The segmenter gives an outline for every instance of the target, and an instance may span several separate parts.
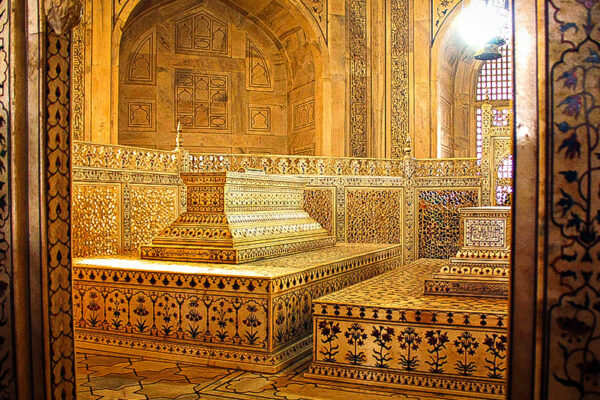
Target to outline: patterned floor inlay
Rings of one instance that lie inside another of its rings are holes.
[[[150,399],[163,400],[190,400],[194,399],[219,400],[388,400],[433,400],[437,399],[460,400],[455,396],[448,396],[433,394],[400,393],[371,386],[354,386],[309,380],[303,376],[310,359],[304,359],[276,374],[265,374],[163,361],[154,361],[120,355],[107,355],[78,352],[76,357],[78,389],[77,396],[78,400],[146,400]]]

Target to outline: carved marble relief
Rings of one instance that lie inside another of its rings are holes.
[[[72,227],[73,253],[74,257],[85,257],[118,254],[120,249],[120,188],[118,184],[73,184],[73,210]]]
[[[128,70],[128,83],[147,84],[155,84],[156,54],[155,32],[151,31],[141,39],[137,47],[132,54]]]
[[[402,189],[382,188],[347,188],[346,193],[346,241],[352,243],[402,243],[403,237],[402,233],[403,217],[403,198]]]
[[[464,245],[467,247],[506,247],[506,221],[501,219],[496,220],[490,219],[473,219],[465,220],[465,241]]]
[[[424,295],[419,287],[423,281],[443,265],[443,261],[422,259],[402,268],[398,268],[351,287],[342,289],[313,301],[313,328],[314,346],[313,359],[305,376],[312,378],[389,387],[399,390],[430,391],[452,393],[462,398],[467,393],[482,399],[504,399],[506,394],[507,348],[507,331],[508,305],[505,299],[477,299],[461,296],[445,297]]]
[[[479,199],[478,190],[468,189],[432,189],[428,190],[418,190],[417,201],[418,216],[417,214],[419,240],[419,258],[437,258],[446,259],[454,256],[460,247],[459,238],[460,225],[459,214],[459,209],[464,207],[477,206]]]
[[[315,21],[318,25],[322,35],[326,43],[328,42],[328,0],[301,0],[304,5],[310,12]]]
[[[182,127],[189,129],[226,131],[229,127],[229,79],[228,75],[220,74],[197,73],[185,71],[175,71],[175,125],[179,122]]]
[[[201,11],[193,15],[184,18],[176,22],[175,27],[175,46],[176,52],[193,52],[200,53],[205,52],[221,54],[228,54],[228,33],[227,24],[212,16],[205,11]]]
[[[255,106],[251,105],[249,108],[249,115],[248,128],[250,131],[269,132],[271,131],[271,108],[263,106]]]
[[[273,90],[272,74],[268,59],[263,54],[263,53],[256,43],[249,39],[247,39],[246,70],[246,86],[247,90]]]
[[[128,104],[128,123],[127,128],[132,130],[155,131],[155,105],[154,101],[130,101]]]
[[[47,316],[49,323],[47,330],[49,345],[46,356],[49,379],[49,398],[74,399],[76,390],[74,364],[74,344],[72,304],[70,275],[71,271],[71,200],[70,151],[71,142],[70,131],[70,40],[70,33],[65,33],[59,36],[50,30],[46,36],[46,109],[44,153],[45,157],[45,199],[47,220],[44,235],[47,262],[45,270],[47,284],[44,290]],[[62,27],[67,22],[61,22]]]
[[[313,128],[315,125],[315,102],[314,97],[313,99],[305,100],[295,104],[294,107],[293,117],[294,125],[293,123],[294,130],[301,130]]]
[[[367,77],[368,73],[367,34],[367,0],[351,0],[349,12],[349,31],[350,69],[349,73],[350,87],[350,131],[349,138],[350,156],[355,157],[367,157],[368,113],[368,84]]]
[[[407,137],[409,134],[409,4],[408,0],[391,0],[391,24],[390,28],[391,32],[391,85],[390,89],[391,93],[391,154],[392,158],[402,158],[404,155],[404,149],[408,146]]]
[[[335,236],[336,200],[336,188],[309,188],[304,191],[304,208],[309,214],[313,218],[331,235]]]
[[[71,65],[71,93],[72,91],[71,106],[72,115],[71,124],[71,133],[74,140],[85,140],[84,134],[85,124],[85,33],[86,25],[84,20],[83,20],[73,28],[71,35],[72,46]],[[83,15],[85,15],[85,2],[83,2]]]

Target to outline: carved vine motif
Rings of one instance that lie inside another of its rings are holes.
[[[71,127],[72,133],[73,140],[84,140],[85,108],[85,90],[84,86],[85,72],[85,30],[86,26],[83,20],[73,28],[72,33],[71,85],[72,99],[71,98],[72,118],[72,123]],[[82,14],[85,15],[85,4],[83,4]]]
[[[392,0],[391,5],[391,36],[392,40],[391,47],[391,95],[392,99],[391,112],[391,154],[392,158],[403,158],[405,148],[410,146],[407,136],[409,133],[409,84],[408,74],[409,52],[409,6],[407,0]]]
[[[374,342],[375,346],[372,351],[374,359],[376,360],[375,366],[381,368],[389,368],[389,363],[392,358],[391,354],[392,342],[394,334],[394,327],[374,326],[370,335],[374,338]]]
[[[368,113],[367,92],[368,88],[367,79],[368,72],[367,47],[367,0],[352,0],[350,3],[350,72],[350,155],[353,157],[367,157],[367,142],[368,126],[367,119]]]
[[[419,244],[419,256],[423,258],[449,258],[454,256],[460,247],[459,240],[459,209],[463,207],[478,206],[478,194],[476,190],[467,189],[463,190],[435,190],[424,190],[418,192],[418,231],[420,235]],[[430,240],[424,240],[420,238],[430,238]]]
[[[486,346],[486,351],[490,356],[485,359],[487,365],[485,367],[489,370],[488,375],[491,378],[502,378],[506,369],[503,365],[506,358],[507,342],[507,336],[494,334],[490,335],[486,335],[483,345]]]
[[[600,368],[600,327],[600,289],[598,273],[594,270],[600,260],[600,195],[598,191],[600,179],[600,138],[599,134],[600,108],[598,101],[600,70],[600,46],[597,22],[600,16],[600,8],[596,0],[551,0],[549,4],[549,91],[550,107],[548,151],[548,168],[550,223],[548,229],[549,297],[548,319],[549,335],[545,361],[549,374],[544,385],[545,393],[549,399],[570,398],[586,399],[599,396]]]
[[[59,36],[49,31],[46,38],[47,44],[46,52],[47,58],[46,86],[47,90],[46,107],[46,121],[45,156],[47,192],[46,196],[47,230],[46,234],[47,242],[48,311],[50,315],[49,333],[50,343],[48,361],[49,359],[51,396],[55,398],[70,399],[75,397],[75,383],[73,359],[74,351],[73,324],[70,275],[71,267],[70,250],[71,252],[70,231],[71,220],[70,189],[70,100],[69,96],[70,74],[70,33]]]
[[[446,344],[450,341],[448,337],[448,333],[440,330],[430,330],[425,333],[425,337],[429,346],[428,351],[430,360],[424,362],[430,366],[429,371],[435,373],[443,373],[444,371],[443,367],[447,362],[447,355],[442,353],[442,351],[446,350]]]
[[[459,335],[458,337],[453,343],[457,353],[463,357],[462,359],[458,359],[455,364],[455,369],[460,375],[469,376],[473,374],[478,368],[477,363],[472,360],[472,358],[475,354],[479,346],[477,339],[473,336],[471,332],[466,331]]]
[[[405,352],[405,354],[400,355],[399,363],[404,370],[409,371],[415,370],[419,365],[418,356],[414,352],[417,351],[422,340],[421,336],[411,327],[406,327],[398,336],[399,348]],[[411,356],[411,349],[413,353]]]
[[[0,392],[9,399],[14,395],[15,378],[12,349],[14,349],[11,308],[12,298],[11,282],[12,278],[12,266],[10,253],[11,235],[11,216],[10,212],[11,206],[9,194],[9,175],[11,150],[9,145],[12,132],[10,117],[10,93],[12,84],[9,71],[11,60],[9,44],[11,39],[11,27],[9,17],[11,5],[9,0],[0,0],[0,128]]]

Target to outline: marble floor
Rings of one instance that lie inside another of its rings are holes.
[[[125,400],[168,399],[187,400],[198,399],[215,400],[219,399],[250,400],[265,400],[269,399],[290,400],[386,400],[394,399],[403,400],[433,400],[437,399],[460,400],[455,396],[445,396],[434,394],[410,393],[401,393],[370,386],[354,386],[309,380],[302,376],[311,358],[304,359],[277,374],[256,373],[163,361],[153,361],[135,357],[78,351],[76,358],[77,364],[77,399],[82,400]]]

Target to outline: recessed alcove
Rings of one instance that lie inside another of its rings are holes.
[[[166,150],[173,149],[178,125],[183,134],[188,150],[206,153],[293,154],[315,155],[323,133],[323,94],[320,82],[323,78],[323,56],[300,12],[287,5],[273,2],[261,12],[256,12],[243,2],[178,0],[172,2],[142,1],[137,4],[121,29],[117,67],[118,71],[118,144]]]

